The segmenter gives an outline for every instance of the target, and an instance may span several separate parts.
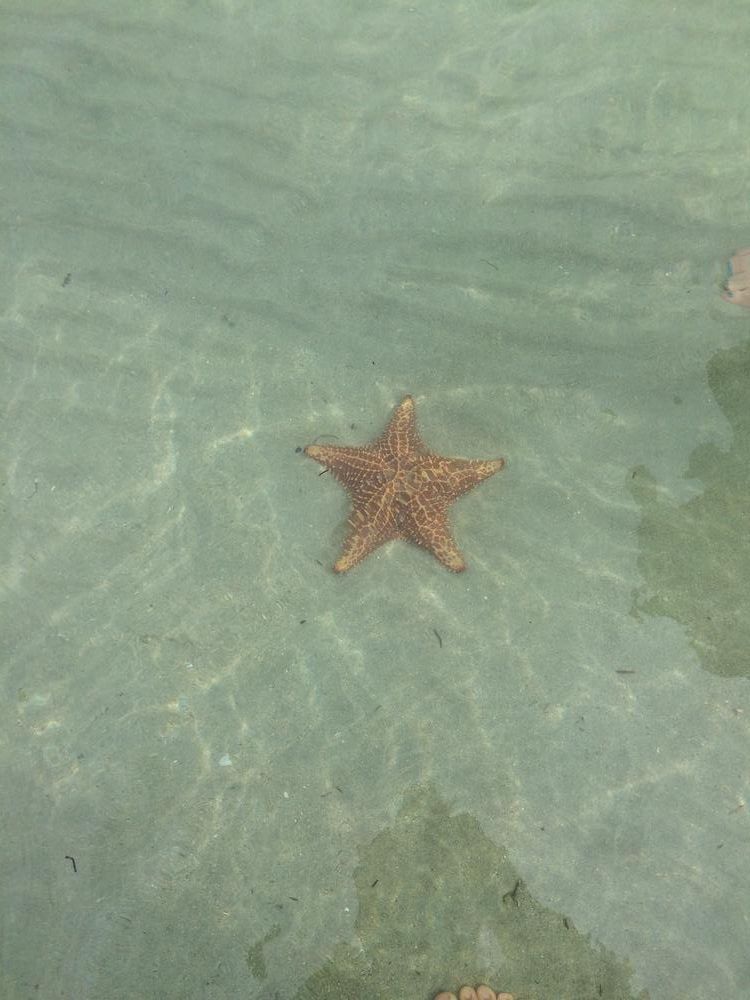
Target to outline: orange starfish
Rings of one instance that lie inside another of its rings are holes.
[[[396,408],[383,434],[372,443],[359,447],[309,445],[304,450],[306,454],[327,467],[349,492],[354,505],[349,520],[349,530],[342,553],[332,569],[337,572],[346,572],[388,540],[403,538],[427,549],[448,569],[459,573],[467,567],[450,531],[447,516],[448,506],[461,495],[504,467],[504,458],[489,461],[447,458],[428,453],[417,432],[414,399],[407,395]]]

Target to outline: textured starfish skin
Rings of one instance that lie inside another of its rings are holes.
[[[341,555],[332,568],[339,573],[346,572],[383,544],[393,539],[403,538],[427,549],[446,567],[455,572],[464,571],[466,564],[450,532],[447,515],[448,508],[458,497],[503,468],[506,461],[502,458],[486,461],[441,457],[428,452],[417,433],[414,399],[407,395],[396,408],[383,434],[372,443],[359,447],[309,445],[304,450],[305,454],[327,467],[350,494],[353,506],[349,521],[349,530]]]

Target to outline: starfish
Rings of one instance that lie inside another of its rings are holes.
[[[430,453],[425,447],[416,429],[415,404],[412,396],[406,396],[396,408],[383,434],[370,443],[359,447],[308,445],[304,453],[328,468],[350,494],[353,506],[349,521],[349,531],[341,554],[332,569],[338,573],[346,572],[383,544],[393,539],[403,538],[427,549],[446,567],[455,572],[464,571],[466,564],[451,534],[447,517],[448,508],[458,497],[503,468],[506,461],[502,458],[485,461],[443,457]]]

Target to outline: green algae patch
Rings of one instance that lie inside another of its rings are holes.
[[[329,960],[303,984],[295,1000],[351,1000],[360,996],[373,1000],[427,1000],[445,988],[456,991],[461,984],[486,982],[495,989],[512,992],[521,1000],[580,1000],[584,997],[611,999],[633,998],[627,965],[577,931],[570,920],[536,901],[509,861],[506,852],[486,836],[475,818],[467,814],[454,815],[430,786],[409,791],[393,827],[381,833],[361,851],[355,877],[359,904],[355,941],[338,946]]]
[[[265,980],[267,976],[267,965],[264,953],[264,947],[281,933],[281,929],[279,925],[273,925],[269,932],[261,939],[249,947],[246,959],[248,967],[253,975],[260,980]]]
[[[708,381],[715,398],[732,427],[733,437],[729,451],[708,443],[693,450],[685,478],[702,482],[703,492],[682,505],[673,501],[644,467],[635,468],[630,488],[642,511],[639,539],[638,565],[645,584],[634,596],[633,613],[669,617],[683,625],[705,669],[723,676],[750,676],[750,345],[719,352],[708,365]]]

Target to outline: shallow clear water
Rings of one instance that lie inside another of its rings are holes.
[[[643,997],[670,1000],[747,997],[749,605],[750,314],[719,299],[728,255],[750,241],[750,114],[741,99],[750,31],[730,4],[581,3],[387,4],[163,3],[4,4],[0,59],[4,98],[0,168],[4,263],[0,269],[1,437],[0,786],[2,809],[0,993],[4,998],[416,998],[484,979],[527,1000]],[[414,394],[423,439],[439,454],[508,459],[507,468],[454,506],[451,525],[471,568],[457,576],[405,542],[389,544],[344,577],[332,574],[348,512],[346,493],[298,450],[315,439],[358,445],[377,436],[405,392]]]

